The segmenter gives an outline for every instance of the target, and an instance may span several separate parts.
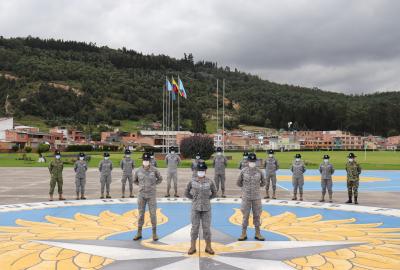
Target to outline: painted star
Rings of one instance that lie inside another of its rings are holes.
[[[271,269],[278,270],[295,269],[283,262],[292,259],[350,247],[364,244],[359,242],[337,241],[267,241],[263,242],[253,241],[238,242],[232,237],[214,229],[212,230],[213,242],[218,244],[223,249],[216,248],[216,256],[204,255],[199,248],[196,256],[190,256],[186,254],[186,246],[182,246],[182,243],[190,243],[190,226],[186,226],[175,232],[162,238],[157,242],[144,241],[140,242],[107,240],[87,240],[35,241],[40,243],[112,259],[113,263],[104,267],[105,270],[131,270],[133,266],[137,269],[149,270],[154,269],[161,270],[184,269],[215,269],[232,270],[236,269],[253,270],[267,270]]]

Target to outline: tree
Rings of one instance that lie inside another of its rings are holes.
[[[39,144],[38,147],[37,151],[40,156],[43,153],[45,153],[49,151],[50,150],[50,146],[47,144]]]
[[[204,119],[200,111],[198,110],[194,110],[192,116],[192,132],[195,133],[206,133],[206,124]]]
[[[209,159],[214,152],[214,143],[212,138],[208,136],[200,135],[197,135],[185,138],[181,141],[180,148],[181,154],[182,154],[184,158],[192,158],[198,153],[200,153],[202,159],[206,160]]]

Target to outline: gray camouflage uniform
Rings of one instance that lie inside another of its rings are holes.
[[[331,163],[327,163],[325,164],[324,162],[320,164],[319,170],[321,174],[321,183],[322,193],[323,197],[326,193],[326,190],[328,190],[329,197],[330,196],[332,196],[332,175],[333,175],[335,170],[334,169],[333,165]]]
[[[267,193],[269,192],[270,182],[272,183],[272,189],[274,193],[276,190],[276,184],[277,180],[276,176],[276,172],[279,168],[279,164],[277,160],[273,157],[268,157],[265,162],[265,167],[266,185],[266,189]]]
[[[203,232],[203,237],[205,241],[211,241],[211,205],[210,200],[216,197],[217,192],[215,185],[213,181],[206,177],[201,180],[196,176],[188,183],[184,193],[186,197],[192,200],[191,220],[192,224],[191,233],[191,240],[197,240],[199,233],[200,223],[201,221]]]
[[[157,208],[156,197],[156,186],[162,182],[162,177],[158,170],[154,167],[150,166],[146,170],[142,165],[135,173],[133,183],[139,186],[138,201],[139,216],[138,223],[138,227],[142,228],[144,223],[144,219],[146,204],[148,205],[152,227],[155,228],[157,224],[157,219],[156,212]]]
[[[74,170],[76,174],[75,177],[76,193],[81,193],[81,195],[85,194],[86,174],[87,168],[88,170],[87,162],[83,160],[79,160],[75,162],[74,166]]]
[[[120,165],[120,167],[123,172],[121,181],[122,183],[122,194],[126,193],[125,192],[126,183],[128,180],[130,193],[131,195],[133,191],[133,171],[135,164],[133,159],[124,157],[126,158],[121,160]]]
[[[290,169],[293,174],[292,177],[293,192],[296,197],[297,193],[297,190],[299,190],[299,193],[301,197],[303,193],[304,177],[304,173],[306,170],[306,168],[303,161],[299,160],[301,161],[294,161],[292,164]]]
[[[152,158],[150,161],[150,165],[154,167],[157,167],[157,163],[156,159]]]
[[[239,164],[239,167],[237,167],[241,170],[245,168],[246,167],[248,167],[248,159],[242,159]]]
[[[191,167],[192,173],[192,177],[196,177],[197,175],[197,166],[199,162],[204,162],[204,160],[200,159],[193,159],[192,162]]]
[[[112,161],[103,159],[99,164],[100,177],[101,189],[101,194],[104,194],[104,189],[106,186],[106,191],[108,195],[110,191],[111,177],[111,172],[113,168]]]
[[[225,191],[225,169],[227,165],[227,160],[225,156],[221,155],[216,155],[213,160],[213,165],[215,174],[214,177],[214,181],[216,185],[217,193],[219,190],[220,184],[221,186],[221,190],[223,194]]]
[[[173,181],[174,185],[175,194],[177,194],[177,168],[181,161],[181,160],[178,154],[175,153],[173,154],[170,153],[166,155],[165,159],[167,166],[167,191],[168,195],[171,187],[171,180]]]
[[[238,178],[237,185],[242,188],[242,202],[241,209],[243,216],[242,228],[246,229],[248,225],[248,221],[251,209],[253,213],[253,223],[255,227],[260,227],[260,219],[262,208],[261,202],[260,187],[265,186],[265,181],[264,174],[257,168],[245,167],[240,173]]]

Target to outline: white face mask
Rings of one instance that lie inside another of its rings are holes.
[[[248,156],[245,156],[242,158],[247,159],[248,159]]]
[[[353,162],[355,160],[353,158],[349,158],[348,160],[349,162]]]
[[[130,155],[125,155],[126,158],[130,158]]]
[[[105,160],[108,160],[110,158],[108,157],[104,157]]]
[[[205,171],[198,171],[197,173],[198,177],[203,178],[201,177],[205,177]]]
[[[154,156],[149,157],[152,159],[154,159]]]
[[[79,157],[79,158],[81,161],[84,160],[84,157]]]
[[[329,162],[329,159],[324,159],[324,162],[327,163]]]
[[[273,157],[273,154],[269,154],[269,157]]]
[[[300,161],[300,158],[297,158],[294,160],[299,161]]]
[[[171,154],[175,154],[175,151],[171,151]]]
[[[142,163],[144,167],[150,166],[149,165],[149,161],[148,160],[144,160]]]
[[[62,157],[60,155],[56,155],[55,157],[56,159],[60,159]]]
[[[200,159],[200,156],[196,156],[196,159]]]
[[[222,154],[222,152],[218,152],[217,155],[221,156]]]
[[[256,163],[254,162],[249,162],[249,166],[250,168],[254,168],[256,165]]]

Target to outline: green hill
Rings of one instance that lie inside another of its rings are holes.
[[[181,124],[188,129],[205,129],[207,125],[191,125],[200,121],[210,120],[215,113],[216,98],[214,94],[216,79],[226,79],[226,97],[227,127],[233,127],[239,124],[252,125],[274,128],[285,128],[290,120],[299,129],[341,129],[359,133],[368,133],[384,135],[398,134],[400,130],[400,93],[392,92],[355,96],[290,85],[277,84],[227,67],[222,67],[211,61],[195,61],[192,54],[185,54],[181,60],[162,55],[147,55],[124,48],[116,50],[90,43],[56,40],[44,40],[32,37],[7,39],[0,36],[0,115],[13,114],[18,120],[30,115],[45,120],[49,125],[64,124],[113,124],[113,120],[149,121],[162,120],[162,87],[166,76],[180,76],[185,84],[189,98],[181,101]]]

